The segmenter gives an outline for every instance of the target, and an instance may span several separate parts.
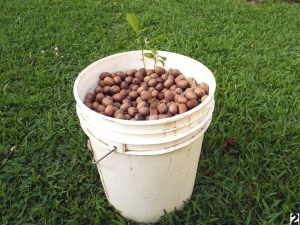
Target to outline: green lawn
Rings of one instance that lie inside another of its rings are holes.
[[[88,65],[101,58],[112,54],[136,49],[132,32],[125,19],[126,12],[136,12],[144,26],[149,27],[152,34],[166,33],[169,38],[159,45],[159,49],[187,55],[200,61],[211,69],[217,79],[216,108],[212,123],[206,133],[192,199],[182,211],[165,215],[159,222],[164,225],[227,224],[289,224],[289,215],[293,212],[300,213],[300,186],[299,182],[300,160],[300,4],[289,1],[262,1],[257,4],[236,0],[188,0],[172,1],[168,0],[124,1],[76,1],[46,0],[8,1],[2,0],[0,18],[0,130],[1,134],[0,151],[0,224],[133,224],[120,216],[107,202],[96,167],[92,162],[92,157],[86,146],[87,138],[81,129],[76,115],[72,87],[77,74]],[[227,139],[233,139],[231,146]],[[55,52],[55,46],[60,50]]]

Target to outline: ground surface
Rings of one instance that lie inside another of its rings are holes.
[[[299,40],[300,26],[300,5],[291,1],[240,1],[236,0],[198,1],[77,1],[13,1],[1,1],[0,28],[0,129],[1,133],[0,152],[0,224],[130,224],[108,205],[95,167],[92,163],[90,152],[86,151],[86,137],[80,128],[75,111],[75,103],[72,93],[73,82],[81,70],[98,59],[116,53],[136,49],[132,33],[125,20],[125,12],[135,12],[154,35],[164,33],[168,35],[168,40],[158,46],[161,50],[176,52],[195,58],[209,67],[217,79],[216,106],[213,121],[206,134],[193,196],[183,211],[165,215],[159,224],[288,224],[290,212],[300,212],[299,162],[300,68],[300,44]]]

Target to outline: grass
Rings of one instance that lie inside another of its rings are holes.
[[[153,34],[166,33],[169,38],[158,48],[183,54],[201,61],[211,69],[217,79],[216,110],[210,127],[206,133],[194,190],[191,200],[182,211],[168,214],[161,218],[159,224],[289,224],[289,214],[293,212],[300,213],[300,187],[299,183],[300,147],[300,99],[300,44],[299,40],[300,26],[299,18],[300,5],[291,1],[254,1],[224,0],[156,1],[41,1],[37,0],[19,1],[1,1],[0,28],[0,129],[1,133],[0,150],[0,224],[133,224],[120,216],[107,202],[96,168],[92,163],[91,154],[86,149],[86,137],[81,129],[75,111],[75,101],[72,94],[73,82],[80,71],[98,59],[115,53],[134,50],[133,35],[125,20],[126,12],[135,12],[146,26],[150,27]],[[59,52],[55,52],[55,47],[59,48]]]

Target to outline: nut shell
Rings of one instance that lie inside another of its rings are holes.
[[[176,82],[177,86],[178,87],[184,90],[184,89],[188,88],[189,85],[187,81],[185,80],[180,80]]]
[[[105,85],[110,86],[116,85],[115,84],[115,82],[113,78],[109,77],[105,77],[104,80]]]

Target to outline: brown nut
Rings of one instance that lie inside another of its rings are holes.
[[[120,92],[120,90],[121,90],[119,86],[115,85],[114,85],[110,87],[110,92],[112,95]]]
[[[175,80],[176,84],[179,80],[186,80],[184,75],[180,75],[176,77]]]
[[[146,75],[148,76],[156,72],[155,71],[154,69],[149,69],[147,70],[146,71]]]
[[[125,98],[127,95],[127,90],[121,89],[119,93],[121,93]]]
[[[170,79],[173,80],[176,84],[175,77],[169,74],[167,74],[167,79]]]
[[[98,112],[104,112],[105,110],[105,106],[104,106],[100,104],[99,104],[95,110]]]
[[[171,91],[175,91],[177,87],[176,85],[177,84],[173,85],[169,88]]]
[[[93,104],[90,102],[84,102],[84,103],[88,108],[93,109]]]
[[[105,95],[109,95],[110,93],[110,86],[104,86],[103,91],[103,92]]]
[[[98,93],[102,93],[103,91],[103,87],[97,86],[94,90],[94,94],[97,95]]]
[[[135,84],[131,85],[130,89],[133,91],[138,91],[136,90],[140,87],[137,85],[133,85]]]
[[[125,97],[125,99],[129,100],[131,103],[133,101],[132,97],[128,95],[128,96]],[[122,102],[123,102],[123,101],[122,100]]]
[[[184,104],[179,104],[178,106],[178,110],[179,114],[181,114],[187,111],[187,106]]]
[[[120,88],[124,90],[128,89],[129,86],[127,82],[126,81],[122,81],[120,85]]]
[[[109,77],[105,77],[104,80],[105,85],[110,86],[116,85],[115,84],[115,82],[113,78]]]
[[[118,113],[119,114],[114,114],[114,118],[119,119],[124,119],[124,114]]]
[[[195,99],[191,99],[187,101],[186,104],[187,108],[190,109],[194,108],[198,105],[198,101]]]
[[[160,92],[158,96],[159,101],[160,100],[163,100],[164,98],[164,92]]]
[[[133,83],[133,80],[134,78],[130,76],[129,76],[125,78],[125,80],[129,85]]]
[[[135,85],[140,85],[141,83],[140,79],[138,78],[133,78],[132,83]]]
[[[159,119],[158,115],[150,115],[146,117],[146,120],[155,120]]]
[[[148,107],[138,107],[138,112],[143,116],[148,116],[150,113],[150,111]]]
[[[122,102],[122,104],[126,102],[129,102],[127,103],[132,104],[132,100],[130,96],[127,96]]]
[[[113,100],[112,97],[108,96],[107,95],[104,99],[103,97],[101,104],[102,102],[102,106],[103,104],[106,108],[108,105],[112,105],[113,104]]]
[[[177,101],[176,102],[180,104],[185,104],[187,102],[187,98],[182,95],[181,95],[177,97]]]
[[[125,80],[126,76],[126,74],[122,71],[118,71],[117,70],[116,75],[121,78],[122,81]]]
[[[95,98],[96,101],[100,103],[101,103],[102,99],[106,96],[102,93],[98,93]]]
[[[129,107],[128,110],[128,114],[132,117],[134,117],[138,111],[135,107]]]
[[[162,83],[158,83],[155,87],[156,90],[160,92],[161,91],[164,89],[164,85]]]
[[[146,69],[145,68],[141,68],[140,67],[139,72],[141,72],[143,76],[146,76]]]
[[[158,119],[162,119],[170,117],[169,116],[169,114],[159,114],[158,117]]]
[[[196,87],[194,90],[194,93],[200,98],[205,95],[205,91],[201,88],[200,87]]]
[[[138,104],[139,102],[144,101],[140,98],[142,97],[138,97],[135,102]]]
[[[134,76],[134,77],[140,81],[141,83],[144,79],[144,73],[140,70],[141,71],[137,71]]]
[[[105,115],[109,116],[113,116],[113,115],[115,111],[115,109],[113,105],[108,105],[105,109],[104,114],[105,112]]]
[[[156,77],[156,81],[159,83],[164,83],[165,81],[162,77],[158,77],[157,79]]]
[[[99,105],[100,104],[96,101],[92,103],[94,111]]]
[[[179,76],[181,73],[179,70],[175,69],[169,69],[168,72],[169,74],[175,77]]]
[[[134,117],[135,120],[139,121],[144,120],[143,114],[142,116],[140,113],[137,113]]]
[[[144,87],[147,91],[148,88],[148,86],[147,82],[142,82],[140,86],[140,87]]]
[[[118,109],[120,108],[121,104],[120,102],[114,102],[113,105],[114,106]]]
[[[188,88],[189,85],[187,81],[185,80],[180,80],[176,82],[177,86],[178,87],[184,90],[184,89]]]
[[[164,103],[160,103],[157,107],[158,111],[160,114],[164,114],[168,112],[168,106]]]
[[[207,83],[203,82],[199,84],[199,87],[203,89],[207,95],[209,92],[209,87]]]
[[[206,95],[202,96],[200,100],[202,104],[203,100],[204,102],[205,100],[208,96],[209,95]]]
[[[141,107],[149,107],[148,103],[145,101],[141,101],[138,103],[137,104],[136,108],[139,109]]]
[[[154,79],[155,79],[159,77],[160,76],[156,73],[154,73],[149,76]]]
[[[120,110],[121,109],[127,112],[127,111],[132,105],[128,102],[122,102],[124,103],[120,106]]]
[[[178,112],[178,104],[176,103],[171,103],[169,106],[169,111],[172,115],[176,115]]]
[[[114,112],[114,116],[115,118],[117,114],[121,114],[124,115],[125,113],[125,111],[121,109],[118,109]]]
[[[187,80],[189,84],[189,86],[193,89],[195,89],[197,87],[197,83],[195,79],[193,78],[187,78]]]
[[[123,101],[124,97],[125,96],[120,93],[116,93],[118,94],[115,94],[112,96],[114,101],[122,103],[121,102]]]
[[[168,101],[173,101],[174,99],[174,93],[170,90],[166,90],[164,93],[164,98]]]
[[[143,86],[142,86],[138,88],[137,91],[140,95],[142,92],[148,90]]]
[[[174,84],[174,80],[170,79],[167,79],[164,83],[164,87],[169,88]]]
[[[159,91],[155,89],[155,90],[152,91],[151,94],[153,98],[157,98],[159,94]]]
[[[129,94],[130,97],[134,100],[138,98],[139,96],[138,92],[136,91],[131,91]]]
[[[122,81],[122,79],[118,76],[116,76],[112,79],[114,79],[116,85],[120,85]]]
[[[150,76],[146,76],[143,80],[143,81],[148,83],[149,80],[152,79]]]
[[[99,76],[100,79],[103,80],[107,77],[111,77],[111,74],[108,72],[102,72]]]
[[[138,71],[136,69],[132,69],[128,71],[127,70],[125,74],[128,76],[132,76]]]
[[[95,99],[95,94],[93,93],[88,93],[85,97],[85,101],[87,102],[91,102],[92,103]]]
[[[158,83],[156,79],[155,78],[151,78],[147,83],[149,87],[155,87],[157,84]]]
[[[151,92],[149,91],[145,91],[141,92],[140,96],[142,100],[147,101],[152,98]]]
[[[98,86],[103,87],[105,86],[105,84],[104,80],[99,80],[98,82]]]
[[[138,102],[136,107],[137,109],[141,107],[149,107],[149,104],[145,101],[140,101],[139,104]],[[149,101],[150,101],[150,100],[149,99]]]
[[[192,91],[188,91],[185,93],[185,97],[189,100],[193,99],[197,99],[197,95]]]
[[[159,101],[155,98],[153,98],[148,101],[148,102],[150,105],[150,115],[157,115],[158,113],[157,107],[159,103]]]
[[[165,73],[165,69],[162,67],[156,67],[155,69],[155,73],[159,74],[160,75],[164,74]]]
[[[173,91],[177,94],[180,95],[183,91],[181,88],[177,88]]]
[[[131,118],[132,117],[128,114],[125,114],[124,117],[125,120],[130,120]]]

